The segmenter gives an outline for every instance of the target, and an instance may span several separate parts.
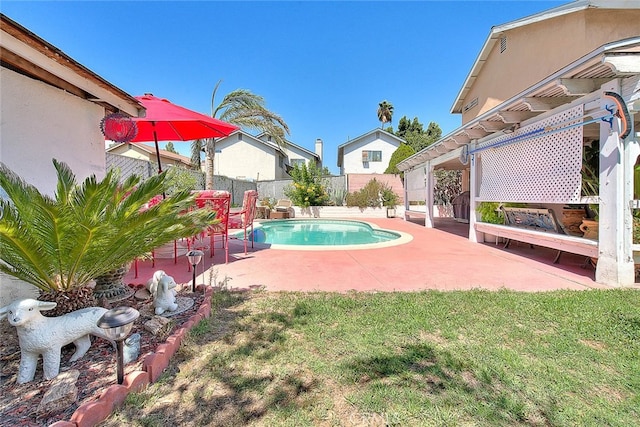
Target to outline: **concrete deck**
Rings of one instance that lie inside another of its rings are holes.
[[[430,289],[445,290],[465,290],[477,288],[496,290],[503,288],[519,291],[547,291],[561,289],[583,290],[593,288],[608,288],[594,282],[595,271],[592,267],[584,267],[585,257],[571,254],[563,254],[559,265],[552,263],[556,251],[540,247],[530,248],[528,244],[513,242],[506,251],[500,244],[476,244],[469,242],[466,236],[468,225],[445,219],[437,221],[434,229],[424,228],[424,220],[406,221],[400,218],[384,219],[362,219],[381,228],[400,231],[412,234],[413,240],[403,245],[379,249],[311,251],[281,250],[258,244],[245,255],[241,241],[230,241],[229,263],[224,265],[224,250],[217,245],[213,259],[207,253],[197,269],[196,284],[214,284],[227,277],[231,288],[263,287],[268,291],[329,291],[333,292],[364,291],[414,291]],[[184,255],[176,265],[171,258],[157,258],[155,268],[150,261],[139,262],[139,276],[135,279],[133,267],[125,279],[125,283],[145,283],[157,269],[163,269],[179,283],[191,283],[192,275]]]

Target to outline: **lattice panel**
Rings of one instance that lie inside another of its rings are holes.
[[[476,154],[482,173],[479,200],[506,202],[575,203],[580,201],[581,187],[581,172],[583,141],[583,126],[578,126],[563,130],[557,130],[582,122],[583,109],[580,105],[518,130],[511,134],[502,136],[481,144],[478,148],[492,146],[498,143],[520,137],[511,143],[481,151]],[[547,128],[538,135],[523,136]]]
[[[426,175],[424,166],[421,166],[405,173],[405,187],[407,191],[408,200],[413,201],[424,201],[426,196]]]

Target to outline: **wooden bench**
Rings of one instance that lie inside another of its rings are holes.
[[[558,263],[563,251],[596,258],[598,257],[598,242],[580,237],[567,235],[551,209],[544,209],[501,207],[505,218],[505,225],[483,223],[479,222],[475,224],[476,231],[492,234],[506,239],[505,248],[510,244],[511,240],[515,240],[534,245],[547,247],[558,250],[554,263]]]

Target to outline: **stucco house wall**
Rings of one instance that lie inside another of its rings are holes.
[[[279,157],[284,155],[271,146],[256,138],[243,132],[235,132],[229,136],[216,141],[216,150],[214,162],[214,169],[216,174],[236,178],[241,178],[255,180],[268,180],[285,178],[284,167],[279,167]]]
[[[55,193],[57,180],[52,158],[67,164],[80,182],[93,174],[100,180],[106,173],[104,139],[99,126],[102,119],[109,112],[120,111],[136,117],[142,107],[133,97],[111,84],[66,55],[60,50],[4,15],[0,13],[0,46],[2,50],[2,64],[0,71],[0,160],[27,182],[38,188],[40,192],[51,195]],[[0,273],[2,288],[0,295],[0,306],[4,306],[14,299],[37,295],[35,287]]]
[[[464,107],[478,97],[477,105],[466,111],[462,110],[462,124],[467,123],[516,94],[535,84],[564,66],[612,40],[619,40],[640,35],[640,10],[608,10],[588,8],[584,10],[514,27],[505,24],[505,30],[494,35],[498,38],[483,65],[482,71],[461,103]],[[506,49],[502,52],[500,37],[506,37]]]
[[[52,161],[55,158],[68,164],[80,181],[93,174],[102,179],[105,173],[104,140],[98,125],[104,114],[104,108],[41,82],[24,76],[5,68],[0,68],[0,77],[2,92],[2,101],[0,105],[0,114],[2,121],[0,128],[0,160],[42,192],[53,195],[56,187],[56,174]]]
[[[399,146],[402,142],[401,139],[382,130],[378,129],[370,132],[353,140],[343,144],[338,149],[338,163],[341,175],[364,173],[365,174],[382,174],[387,168],[392,154]],[[381,151],[382,156],[380,162],[363,162],[362,151]]]

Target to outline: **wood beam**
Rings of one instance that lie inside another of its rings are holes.
[[[454,139],[447,139],[447,140],[443,142],[443,145],[449,149],[454,149],[460,146],[460,144]]]
[[[470,139],[477,139],[482,138],[489,134],[489,133],[482,129],[476,128],[472,128],[470,129],[465,129],[463,132],[468,135]]]
[[[506,124],[520,123],[533,117],[537,116],[539,114],[529,111],[508,111],[500,111],[498,114]]]
[[[640,73],[640,54],[626,53],[628,54],[619,54],[605,55],[603,59],[603,63],[609,66],[618,73],[627,74],[633,74]]]
[[[490,133],[492,133],[503,129],[508,126],[508,124],[502,121],[480,121],[479,124],[481,128]]]
[[[587,78],[561,78],[556,83],[563,88],[565,94],[577,96],[580,95],[585,95],[600,89],[603,84],[611,80],[607,78],[595,78],[591,79]]]
[[[531,111],[548,111],[558,107],[562,105],[567,104],[571,102],[578,97],[524,97],[524,103],[529,107]]]
[[[35,65],[31,62],[0,46],[0,56],[2,65],[19,73],[40,81],[44,82],[82,98],[86,99],[87,93],[76,86]]]
[[[461,145],[463,145],[469,143],[471,140],[468,135],[464,134],[459,134],[452,137],[454,139]]]

